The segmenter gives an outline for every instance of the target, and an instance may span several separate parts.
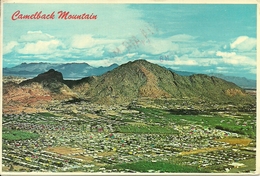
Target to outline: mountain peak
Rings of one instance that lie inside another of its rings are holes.
[[[123,64],[115,69],[101,76],[95,81],[91,83],[85,93],[85,95],[89,97],[94,101],[102,103],[119,103],[132,101],[141,97],[154,99],[163,98],[173,98],[196,97],[203,97],[206,99],[214,100],[223,99],[231,99],[225,94],[230,90],[239,90],[243,93],[242,89],[234,84],[220,79],[211,77],[203,74],[199,74],[191,76],[180,76],[159,65],[151,63],[145,60],[137,60]]]
[[[62,82],[63,80],[62,72],[61,74],[60,72],[53,70],[55,69],[50,69],[50,70],[44,73],[40,74],[36,77],[37,80],[42,81],[46,80],[50,80],[54,81],[53,80]]]
[[[110,67],[118,67],[119,65],[115,63],[114,63],[109,66]]]
[[[139,60],[135,60],[131,62],[131,61],[128,63],[137,64],[143,64],[141,65],[149,64],[153,64],[151,63],[146,60],[142,59],[137,59]]]
[[[43,83],[44,82],[63,82],[63,78],[62,73],[59,72],[54,70],[55,69],[50,69],[50,70],[44,73],[39,74],[38,76],[32,79],[29,79],[20,83],[20,85],[24,85],[29,84],[33,82]]]

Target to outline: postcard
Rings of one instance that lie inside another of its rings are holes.
[[[257,3],[189,3],[169,1],[161,2],[98,2],[66,2],[45,3],[27,2],[15,2],[3,1],[2,5],[2,115],[2,142],[1,169],[3,175],[18,174],[139,174],[240,174],[259,174],[257,143],[257,103],[256,99],[257,51]]]

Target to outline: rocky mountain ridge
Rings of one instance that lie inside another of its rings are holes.
[[[135,61],[126,63],[100,76],[85,77],[79,80],[64,80],[61,73],[52,69],[47,72],[40,74],[36,77],[20,83],[20,86],[28,85],[35,82],[40,83],[45,88],[46,88],[56,95],[64,93],[77,97],[83,97],[93,102],[108,104],[118,104],[132,101],[139,98],[148,98],[152,99],[165,98],[181,98],[185,97],[192,98],[194,97],[201,98],[213,101],[237,101],[237,99],[241,99],[248,98],[244,90],[233,83],[224,80],[213,76],[209,76],[201,74],[197,74],[189,76],[182,76],[160,66],[143,60],[137,60]]]
[[[77,80],[85,77],[94,76],[99,76],[118,67],[120,65],[114,64],[113,64],[107,67],[93,67],[86,63],[65,63],[61,64],[49,63],[45,63],[41,62],[39,63],[23,63],[14,67],[10,68],[4,68],[3,71],[4,76],[12,75],[15,76],[21,76],[29,78],[31,78],[35,77],[40,74],[46,72],[51,69],[53,69],[59,72],[61,72],[65,80],[70,80],[72,79]],[[230,76],[225,75],[216,73],[210,73],[209,76],[214,76],[223,79],[227,81],[232,82],[239,86],[243,88],[250,89],[256,89],[256,80],[248,79],[244,77]],[[194,72],[174,70],[170,68],[166,68],[169,70],[179,75],[184,76],[190,76],[199,73],[194,73]]]

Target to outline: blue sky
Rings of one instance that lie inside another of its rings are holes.
[[[239,76],[255,79],[256,75],[256,4],[231,5],[223,4],[146,4],[28,4],[17,4],[5,3],[3,10],[3,67],[12,67],[23,62],[49,62],[54,63],[81,62],[85,62],[93,66],[108,66],[114,63],[120,64],[137,59],[145,59],[153,63],[177,70],[208,74],[209,73],[221,73],[226,75]],[[55,11],[55,19],[51,20],[12,20],[11,15],[19,9],[21,14],[29,15],[41,10],[43,14],[49,14]],[[98,15],[96,20],[64,20],[58,19],[58,11],[68,11],[74,15],[80,15],[86,13]]]

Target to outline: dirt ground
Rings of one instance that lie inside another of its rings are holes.
[[[100,152],[96,154],[99,156],[103,156],[103,157],[107,156],[111,156],[115,154],[117,152],[110,151],[112,152]]]
[[[219,141],[228,143],[232,145],[234,145],[239,144],[244,146],[248,146],[252,140],[251,139],[243,138],[225,138],[223,139],[218,139],[215,141]]]
[[[252,140],[251,139],[241,138],[225,138],[223,139],[218,139],[215,141],[219,141],[228,143],[232,145],[240,144],[240,145],[244,146],[248,146]],[[194,150],[186,152],[182,152],[179,154],[183,155],[187,155],[201,153],[206,152],[220,150],[224,148],[222,147],[215,147],[213,148],[209,148]]]
[[[79,149],[67,147],[49,147],[51,148],[47,148],[46,151],[52,152],[65,155],[71,154],[80,153],[84,151],[83,149]]]
[[[76,155],[75,158],[78,158],[84,160],[84,161],[90,163],[88,162],[93,162],[94,158],[90,156],[86,156]]]

